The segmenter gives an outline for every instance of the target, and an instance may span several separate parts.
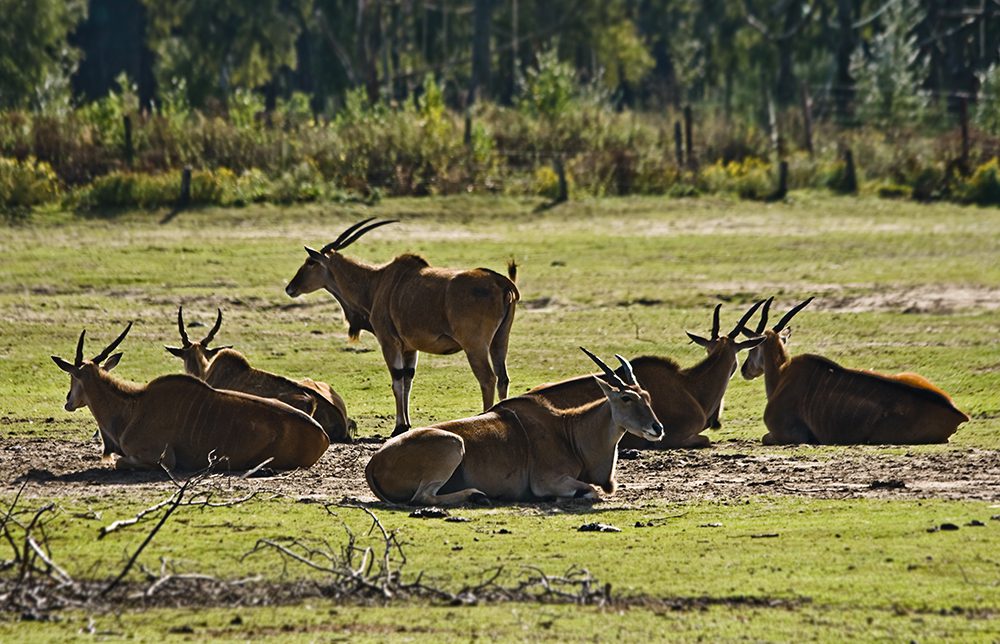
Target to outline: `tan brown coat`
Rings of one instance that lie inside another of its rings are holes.
[[[463,270],[433,267],[421,257],[409,254],[399,256],[387,264],[375,266],[345,256],[339,252],[366,232],[391,221],[370,224],[368,219],[349,228],[336,240],[319,251],[307,248],[308,257],[287,286],[286,293],[294,298],[323,288],[331,293],[343,306],[353,332],[368,328],[375,334],[391,377],[396,407],[396,435],[410,427],[408,404],[419,352],[450,354],[464,351],[481,389],[483,410],[492,407],[495,394],[506,399],[509,385],[506,364],[509,338],[519,294],[515,284],[516,268],[511,262],[508,277],[486,268]]]
[[[184,326],[182,308],[178,309],[178,322],[182,343],[182,347],[164,347],[174,356],[182,358],[187,373],[203,380],[214,388],[241,392],[278,400],[304,412],[319,422],[331,442],[351,443],[356,427],[355,421],[348,418],[345,401],[326,383],[306,378],[297,381],[252,367],[244,356],[230,347],[212,348],[208,346],[221,326],[222,314],[219,309],[215,325],[204,339],[198,342],[190,342]]]
[[[572,497],[599,498],[602,491],[609,494],[614,491],[617,444],[626,431],[655,440],[663,436],[663,429],[649,405],[649,396],[631,379],[623,381],[608,369],[597,386],[605,392],[604,398],[572,409],[558,409],[549,405],[543,395],[529,394],[505,400],[481,415],[416,429],[390,439],[372,457],[365,470],[370,489],[382,500],[390,503],[451,504],[488,499],[511,501]]]
[[[768,429],[762,440],[763,444],[916,444],[945,442],[969,416],[957,408],[947,394],[918,374],[908,373],[889,375],[846,368],[822,356],[805,354],[790,358],[786,346],[791,329],[786,326],[792,317],[813,299],[809,298],[795,307],[772,328],[764,330],[770,299],[762,314],[761,328],[766,340],[749,354],[742,371],[744,377],[750,379],[764,375],[768,401],[764,413],[764,422]]]
[[[736,339],[743,326],[763,302],[759,302],[751,307],[728,335],[719,335],[719,306],[715,307],[712,335],[708,339],[689,333],[693,341],[706,348],[708,355],[699,363],[686,369],[681,368],[669,357],[643,356],[630,360],[636,379],[650,394],[653,410],[664,427],[665,433],[662,441],[652,442],[636,435],[625,435],[620,444],[621,448],[649,449],[692,448],[707,447],[711,441],[700,433],[712,425],[713,418],[717,421],[728,384],[737,367],[737,353],[754,346],[763,339],[752,339],[740,342]],[[574,407],[599,398],[602,394],[592,377],[584,376],[534,389],[528,393],[545,397],[557,408]]]
[[[157,378],[144,385],[124,381],[109,373],[121,357],[120,352],[101,364],[131,329],[131,323],[113,344],[91,361],[82,358],[84,334],[80,336],[75,364],[71,364],[56,356],[51,357],[58,366],[72,376],[66,403],[68,412],[87,405],[93,413],[103,439],[105,456],[115,460],[116,469],[152,469],[161,465],[170,470],[194,470],[209,467],[210,460],[227,469],[248,469],[263,464],[278,470],[312,466],[328,447],[329,442],[321,427],[310,417],[281,402],[241,393],[215,390],[202,381],[187,375],[170,375]]]

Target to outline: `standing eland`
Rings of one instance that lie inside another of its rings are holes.
[[[394,437],[410,427],[409,398],[419,351],[435,354],[452,354],[463,350],[481,389],[484,412],[491,407],[496,393],[501,400],[507,397],[509,382],[506,365],[509,338],[519,294],[516,284],[516,264],[510,262],[507,277],[486,268],[463,270],[433,267],[421,257],[410,254],[400,255],[384,266],[375,266],[347,257],[340,252],[366,233],[396,220],[374,222],[372,217],[353,225],[319,251],[306,247],[307,258],[284,290],[292,298],[324,288],[342,305],[352,338],[363,330],[370,330],[378,341],[391,378],[396,407]]]

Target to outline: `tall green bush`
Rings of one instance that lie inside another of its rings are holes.
[[[30,158],[22,162],[15,159],[0,157],[0,214],[7,218],[18,219],[26,217],[33,207],[53,201],[59,196],[59,184],[55,173],[49,165]]]

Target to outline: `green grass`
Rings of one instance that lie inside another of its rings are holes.
[[[302,608],[248,610],[241,608],[189,611],[156,610],[148,614],[90,615],[98,630],[126,631],[144,638],[186,624],[203,636],[233,637],[283,634],[285,623],[303,640],[341,629],[370,638],[389,632],[420,638],[486,636],[521,639],[518,628],[549,620],[554,624],[531,633],[554,638],[587,639],[588,629],[600,628],[603,640],[619,629],[630,636],[691,636],[706,628],[720,638],[786,639],[798,629],[829,637],[969,637],[982,640],[1000,635],[995,617],[1000,608],[999,522],[989,520],[991,509],[984,503],[855,501],[850,502],[757,498],[732,503],[645,504],[636,508],[605,506],[595,515],[579,504],[458,510],[468,523],[409,518],[405,511],[375,510],[387,528],[397,530],[409,560],[404,569],[407,579],[424,570],[428,582],[453,591],[483,579],[495,566],[505,567],[500,583],[513,583],[528,565],[558,576],[571,567],[585,567],[619,599],[644,597],[644,603],[603,610],[517,604],[454,609],[422,606],[359,609],[313,598]],[[176,572],[196,572],[228,578],[323,578],[293,564],[285,569],[275,554],[261,553],[242,559],[258,539],[295,535],[314,545],[338,548],[348,525],[363,545],[378,543],[365,536],[371,521],[359,510],[340,507],[332,517],[319,506],[278,499],[238,508],[180,512],[164,529],[144,557],[148,562],[165,558]],[[50,528],[52,553],[74,574],[92,570],[117,570],[148,528],[120,531],[99,542],[93,538],[98,528],[135,510],[126,503],[110,508],[97,498],[65,507]],[[38,629],[39,634],[75,630],[84,617],[70,614],[60,624],[33,626],[0,622],[0,638],[7,629]],[[735,605],[671,611],[663,599],[707,597]],[[582,533],[575,528],[596,518],[622,528],[622,533]],[[771,608],[750,605],[744,600],[788,600]],[[927,532],[945,521],[962,526],[958,531]],[[106,507],[100,520],[90,515],[95,506]],[[973,518],[987,526],[966,527]],[[242,625],[227,624],[239,613]],[[747,619],[759,622],[747,631]]]
[[[945,389],[974,418],[946,445],[912,450],[1000,449],[1000,355],[995,351],[1000,274],[1000,210],[818,196],[802,192],[789,204],[636,198],[584,201],[536,214],[537,201],[502,198],[392,199],[373,207],[208,209],[183,213],[167,225],[157,224],[160,213],[128,213],[109,220],[42,212],[27,226],[0,228],[0,431],[8,442],[31,436],[81,440],[95,431],[90,413],[62,411],[68,380],[49,360],[50,353],[71,358],[80,329],[88,329],[88,355],[96,353],[130,320],[136,320],[118,374],[141,382],[182,368],[161,346],[177,343],[176,307],[183,302],[187,320],[210,323],[218,305],[226,316],[217,343],[236,345],[257,366],[288,375],[326,379],[343,395],[362,435],[388,434],[394,422],[389,378],[373,337],[349,344],[339,308],[323,293],[290,300],[282,289],[305,256],[302,245],[320,246],[358,218],[378,216],[403,219],[360,240],[347,253],[377,263],[407,251],[422,253],[435,265],[502,268],[508,256],[518,259],[522,299],[512,337],[509,363],[513,392],[591,370],[576,346],[583,344],[602,355],[655,353],[689,365],[702,357],[682,331],[708,332],[714,303],[723,300],[723,327],[728,329],[751,302],[774,294],[782,308],[813,294],[818,299],[795,319],[791,351],[821,353],[848,366],[889,372],[917,370]],[[810,598],[796,609],[726,606],[677,613],[652,607],[607,609],[519,604],[460,608],[408,604],[377,608],[317,605],[262,609],[168,610],[101,615],[68,612],[55,624],[0,621],[0,640],[70,638],[93,619],[95,631],[153,639],[186,625],[200,638],[290,637],[305,641],[340,635],[372,640],[394,634],[427,641],[478,636],[572,640],[623,637],[787,640],[809,633],[820,639],[997,639],[996,622],[978,616],[1000,610],[997,509],[981,503],[946,501],[854,501],[748,498],[735,502],[617,507],[613,500],[589,510],[572,505],[461,511],[475,520],[465,525],[412,519],[398,511],[376,510],[408,540],[409,571],[425,570],[443,585],[461,585],[500,563],[514,576],[528,562],[554,574],[583,565],[619,595]],[[148,566],[165,556],[180,570],[231,576],[281,574],[278,560],[264,555],[238,561],[260,536],[342,539],[341,524],[313,506],[281,499],[175,517],[142,559]],[[159,499],[95,493],[91,499],[57,499],[65,510],[50,535],[54,551],[78,573],[115,570],[141,537],[137,530],[95,541],[96,529]],[[424,424],[478,412],[478,389],[462,354],[420,358],[411,404],[413,419]],[[762,435],[763,382],[731,381],[722,430],[711,434],[722,450],[742,449]],[[623,527],[621,534],[577,533],[576,526],[598,520]],[[927,528],[948,521],[961,525],[973,518],[988,526],[928,534]],[[366,521],[357,510],[338,508],[340,517],[363,533]],[[636,521],[660,517],[654,528],[633,528]],[[863,448],[874,459],[899,449]],[[339,500],[339,490],[318,491]]]
[[[131,640],[267,640],[294,642],[334,641],[383,642],[390,637],[395,641],[430,642],[484,640],[521,641],[611,641],[635,638],[650,641],[844,641],[990,641],[998,636],[995,621],[901,611],[837,610],[808,606],[794,610],[717,607],[685,612],[636,608],[621,609],[563,606],[530,607],[519,605],[478,606],[461,608],[430,606],[373,608],[312,604],[304,607],[177,610],[155,610],[139,613],[86,615],[69,613],[60,623],[18,624],[0,622],[0,635],[21,642],[48,642],[68,639]]]
[[[423,570],[426,578],[452,590],[477,582],[485,572],[502,565],[506,572],[500,581],[516,579],[524,566],[538,566],[550,574],[561,574],[572,565],[588,569],[601,583],[610,583],[616,595],[665,597],[754,595],[787,599],[808,598],[817,604],[888,609],[897,604],[931,612],[956,606],[1000,610],[1000,522],[990,520],[991,511],[985,503],[930,501],[827,501],[756,497],[747,501],[667,504],[652,501],[639,507],[560,505],[455,510],[470,522],[456,523],[408,517],[409,510],[375,509],[387,529],[398,529],[409,561],[406,569],[411,575]],[[334,517],[316,505],[277,500],[254,502],[250,513],[244,507],[181,511],[164,529],[148,559],[167,557],[178,572],[198,572],[227,578],[281,575],[283,563],[273,554],[259,553],[243,560],[258,539],[297,536],[313,543],[346,541],[345,525],[371,545],[377,537],[364,538],[372,521],[357,508],[334,508]],[[67,503],[49,541],[53,551],[78,572],[119,569],[125,557],[141,540],[150,526],[116,532],[99,541],[94,539],[99,528],[135,514],[142,506],[122,500],[109,508],[106,500]],[[580,533],[577,528],[596,519],[622,528],[622,533]],[[945,521],[961,526],[975,519],[987,525],[954,531],[927,532]],[[309,576],[311,571],[291,565],[290,575]]]
[[[38,217],[31,226],[0,230],[0,316],[5,330],[0,341],[0,411],[16,421],[0,427],[7,434],[40,433],[39,421],[51,417],[76,438],[88,434],[93,424],[84,412],[70,416],[60,409],[67,379],[47,359],[48,354],[71,355],[79,330],[86,326],[93,354],[129,320],[136,320],[119,373],[140,382],[181,368],[161,347],[176,342],[176,305],[184,303],[190,320],[210,321],[217,305],[226,317],[217,341],[234,344],[262,368],[328,380],[345,396],[362,434],[385,433],[391,425],[392,404],[389,380],[374,338],[366,334],[355,347],[347,342],[340,309],[322,292],[291,301],[281,290],[305,256],[301,245],[322,245],[355,219],[372,215],[403,218],[400,224],[377,231],[349,250],[354,255],[378,263],[406,250],[422,253],[437,265],[502,267],[508,256],[518,259],[523,300],[511,341],[512,392],[590,369],[574,347],[583,343],[599,353],[666,353],[689,365],[701,357],[698,349],[687,343],[682,330],[708,331],[712,306],[722,297],[727,327],[755,299],[775,295],[783,306],[813,294],[819,299],[796,320],[792,352],[817,351],[850,366],[887,371],[916,370],[947,390],[976,418],[955,436],[956,445],[998,446],[1000,363],[993,349],[996,311],[975,307],[937,313],[905,313],[906,304],[859,312],[825,310],[855,298],[889,296],[917,288],[941,292],[960,287],[994,302],[1000,291],[1000,214],[995,210],[850,199],[825,199],[803,193],[792,206],[711,200],[611,199],[569,204],[544,214],[532,213],[534,202],[504,198],[461,198],[387,201],[375,207],[208,210],[185,213],[167,225],[157,225],[157,214],[133,213],[109,220],[68,218],[60,212]],[[422,356],[413,391],[413,418],[421,424],[477,412],[478,389],[461,353],[453,356]],[[761,435],[762,384],[732,382],[726,438],[755,438]],[[658,304],[624,306],[645,299]]]

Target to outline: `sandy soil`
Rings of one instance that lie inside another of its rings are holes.
[[[724,500],[763,495],[778,495],[817,498],[878,498],[909,499],[926,498],[1000,501],[1000,451],[946,447],[932,451],[911,452],[893,448],[763,448],[751,442],[728,442],[703,450],[674,450],[659,452],[622,451],[618,469],[619,490],[607,501],[631,504],[652,501]],[[147,498],[169,493],[173,485],[164,474],[155,472],[115,472],[100,463],[98,442],[8,438],[0,441],[0,494],[10,495],[28,480],[23,493],[30,498]],[[225,485],[235,493],[255,489],[296,498],[311,498],[335,502],[345,500],[376,501],[364,479],[363,467],[381,442],[366,438],[355,445],[334,445],[312,469],[243,479],[236,475],[224,475]]]

